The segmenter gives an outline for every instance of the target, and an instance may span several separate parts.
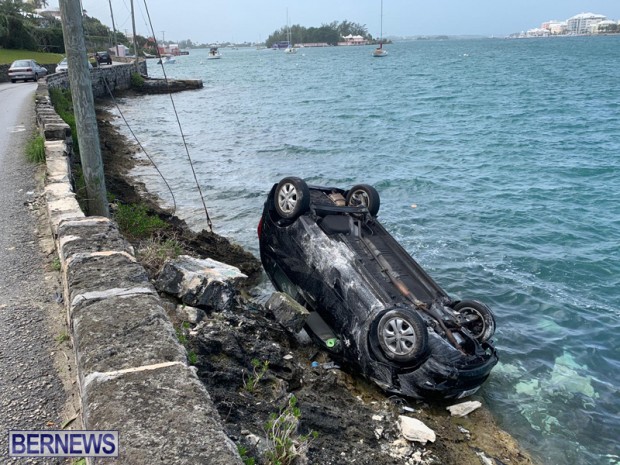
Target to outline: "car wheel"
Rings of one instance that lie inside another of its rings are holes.
[[[17,81],[15,79],[11,79],[11,83],[15,83]]]
[[[377,325],[376,336],[384,356],[390,360],[402,364],[409,364],[414,361],[427,352],[428,344],[428,336],[426,326],[421,317],[412,311],[398,310],[391,310],[382,315]]]
[[[38,81],[38,75],[39,74],[35,73],[33,81],[36,82]]]
[[[365,206],[373,217],[378,214],[380,206],[380,196],[375,188],[366,184],[361,184],[355,186],[347,192],[346,203],[349,206]]]
[[[496,329],[495,320],[492,312],[488,306],[480,302],[472,300],[464,300],[459,302],[454,306],[454,310],[459,313],[464,321],[463,326],[472,333],[473,337],[480,342],[485,342],[492,337]]]
[[[293,220],[308,210],[310,203],[310,192],[308,186],[305,181],[297,177],[288,177],[281,180],[277,186],[275,192],[275,208],[279,216],[283,218]]]

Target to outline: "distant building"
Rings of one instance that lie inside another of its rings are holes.
[[[591,13],[582,13],[571,18],[567,20],[567,32],[573,34],[587,34],[592,33],[594,26],[603,21],[607,19],[605,16],[597,14]]]
[[[566,34],[568,29],[567,22],[565,21],[549,20],[551,21],[546,22],[541,25],[541,29],[546,29],[550,35],[561,35]]]
[[[343,37],[344,41],[343,42],[339,42],[338,45],[348,46],[359,45],[367,45],[368,41],[363,37],[358,35],[355,36],[351,34],[348,35]]]

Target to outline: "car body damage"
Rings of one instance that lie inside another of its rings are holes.
[[[495,321],[492,312],[485,304],[472,300],[454,300],[440,287],[382,226],[376,217],[380,206],[379,195],[373,187],[361,184],[348,190],[330,187],[309,186],[300,178],[288,177],[272,187],[266,201],[259,227],[261,261],[275,288],[289,295],[310,311],[305,326],[315,341],[335,358],[356,368],[388,392],[419,398],[460,398],[473,394],[487,378],[498,359],[490,340],[495,330]]]

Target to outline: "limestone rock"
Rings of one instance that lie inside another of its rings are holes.
[[[232,306],[239,282],[247,278],[238,268],[210,259],[198,259],[185,255],[181,255],[175,259],[167,261],[155,282],[155,286],[159,290],[178,297],[187,305],[212,309],[218,311],[229,310]]]
[[[423,422],[417,419],[402,415],[399,415],[399,425],[402,435],[408,440],[418,442],[424,444],[428,441],[435,442],[436,438],[435,432],[424,424]]]
[[[201,309],[187,305],[183,304],[176,306],[175,312],[176,314],[181,320],[188,322],[192,324],[196,324],[203,320],[206,316],[206,313]]]
[[[453,405],[445,408],[451,412],[451,416],[463,417],[481,407],[481,402],[477,401],[469,401]]]
[[[266,304],[266,308],[273,313],[277,321],[285,328],[294,334],[299,332],[303,327],[309,314],[308,310],[306,309],[287,294],[280,292],[274,292],[267,302]]]

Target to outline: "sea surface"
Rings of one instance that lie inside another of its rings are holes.
[[[284,176],[295,175],[315,184],[349,187],[360,182],[374,185],[381,195],[380,220],[452,297],[481,299],[494,309],[498,327],[495,339],[501,360],[480,393],[503,427],[544,464],[620,464],[620,36],[517,40],[500,39],[402,42],[387,46],[389,57],[371,58],[372,47],[339,47],[301,50],[295,55],[256,49],[222,50],[222,60],[207,60],[207,50],[195,50],[165,68],[169,78],[202,78],[205,89],[177,94],[120,100],[120,107],[131,126],[172,187],[179,214],[197,229],[207,227],[172,104],[176,107],[183,132],[216,231],[258,254],[256,228],[267,191]],[[139,167],[134,173],[170,207],[173,201],[164,184],[151,167]],[[148,61],[150,75],[162,76],[162,68]]]

